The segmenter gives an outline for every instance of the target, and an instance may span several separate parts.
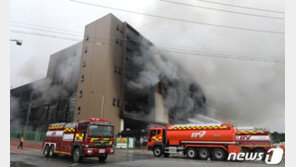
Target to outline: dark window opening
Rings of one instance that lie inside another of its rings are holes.
[[[84,80],[84,75],[82,75],[81,78],[81,82],[85,81]]]
[[[116,105],[116,100],[117,99],[113,98],[113,105]]]
[[[87,53],[87,45],[84,49],[84,53]]]
[[[118,69],[117,71],[117,66],[114,66],[114,72],[117,73]]]
[[[123,31],[123,30],[122,26],[118,25],[117,26],[116,30],[120,32],[121,34]]]
[[[120,99],[117,99],[117,106],[120,106]]]
[[[85,59],[82,63],[82,67],[85,67],[86,65],[86,61]]]
[[[89,34],[87,34],[85,38],[86,41],[90,40],[89,39]]]
[[[159,135],[161,131],[159,130],[157,130],[157,135]]]
[[[81,107],[78,107],[76,113],[79,114],[80,114],[81,111]]]
[[[82,97],[82,90],[80,90],[79,97]]]
[[[151,138],[156,135],[156,130],[151,130],[149,134],[149,140],[147,141],[151,141]]]

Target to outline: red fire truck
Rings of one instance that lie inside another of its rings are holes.
[[[45,140],[42,146],[44,155],[47,157],[53,157],[56,155],[63,155],[72,156],[74,162],[79,162],[84,157],[98,157],[100,161],[105,161],[108,154],[114,154],[114,150],[113,146],[114,140],[114,125],[106,119],[94,118],[90,118],[87,120],[83,120],[78,122],[72,123],[59,123],[49,124],[48,131],[47,131]]]
[[[243,152],[263,152],[265,155],[269,149],[276,147],[271,145],[271,140],[269,134],[270,133],[266,130],[258,130],[254,129],[242,130],[238,130],[240,129],[238,126],[237,136],[237,140],[242,149]]]
[[[236,137],[236,130],[231,123],[223,123],[219,124],[206,124],[202,125],[198,124],[181,124],[167,125],[167,127],[154,127],[149,129],[148,136],[147,150],[152,150],[154,155],[157,157],[161,157],[163,154],[166,158],[171,154],[182,152],[188,157],[193,159],[197,158],[205,160],[209,158],[216,160],[226,160],[228,153],[239,153],[241,149],[237,144]]]

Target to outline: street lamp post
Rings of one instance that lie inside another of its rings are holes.
[[[103,118],[103,113],[104,99],[104,95],[98,94],[92,91],[91,92],[91,93],[95,93],[95,95],[103,97],[102,98],[101,103],[101,107],[100,118]]]
[[[22,41],[20,40],[14,39],[10,39],[10,41],[16,42],[17,45],[21,46],[22,45]]]

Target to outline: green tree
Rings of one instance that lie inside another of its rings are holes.
[[[270,133],[271,139],[273,141],[276,143],[284,142],[285,140],[285,133],[272,132],[274,133]]]

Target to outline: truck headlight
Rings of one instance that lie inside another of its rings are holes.
[[[88,146],[90,145],[85,145],[86,148],[90,147]]]
[[[88,150],[87,153],[92,153],[93,151],[92,150]]]

